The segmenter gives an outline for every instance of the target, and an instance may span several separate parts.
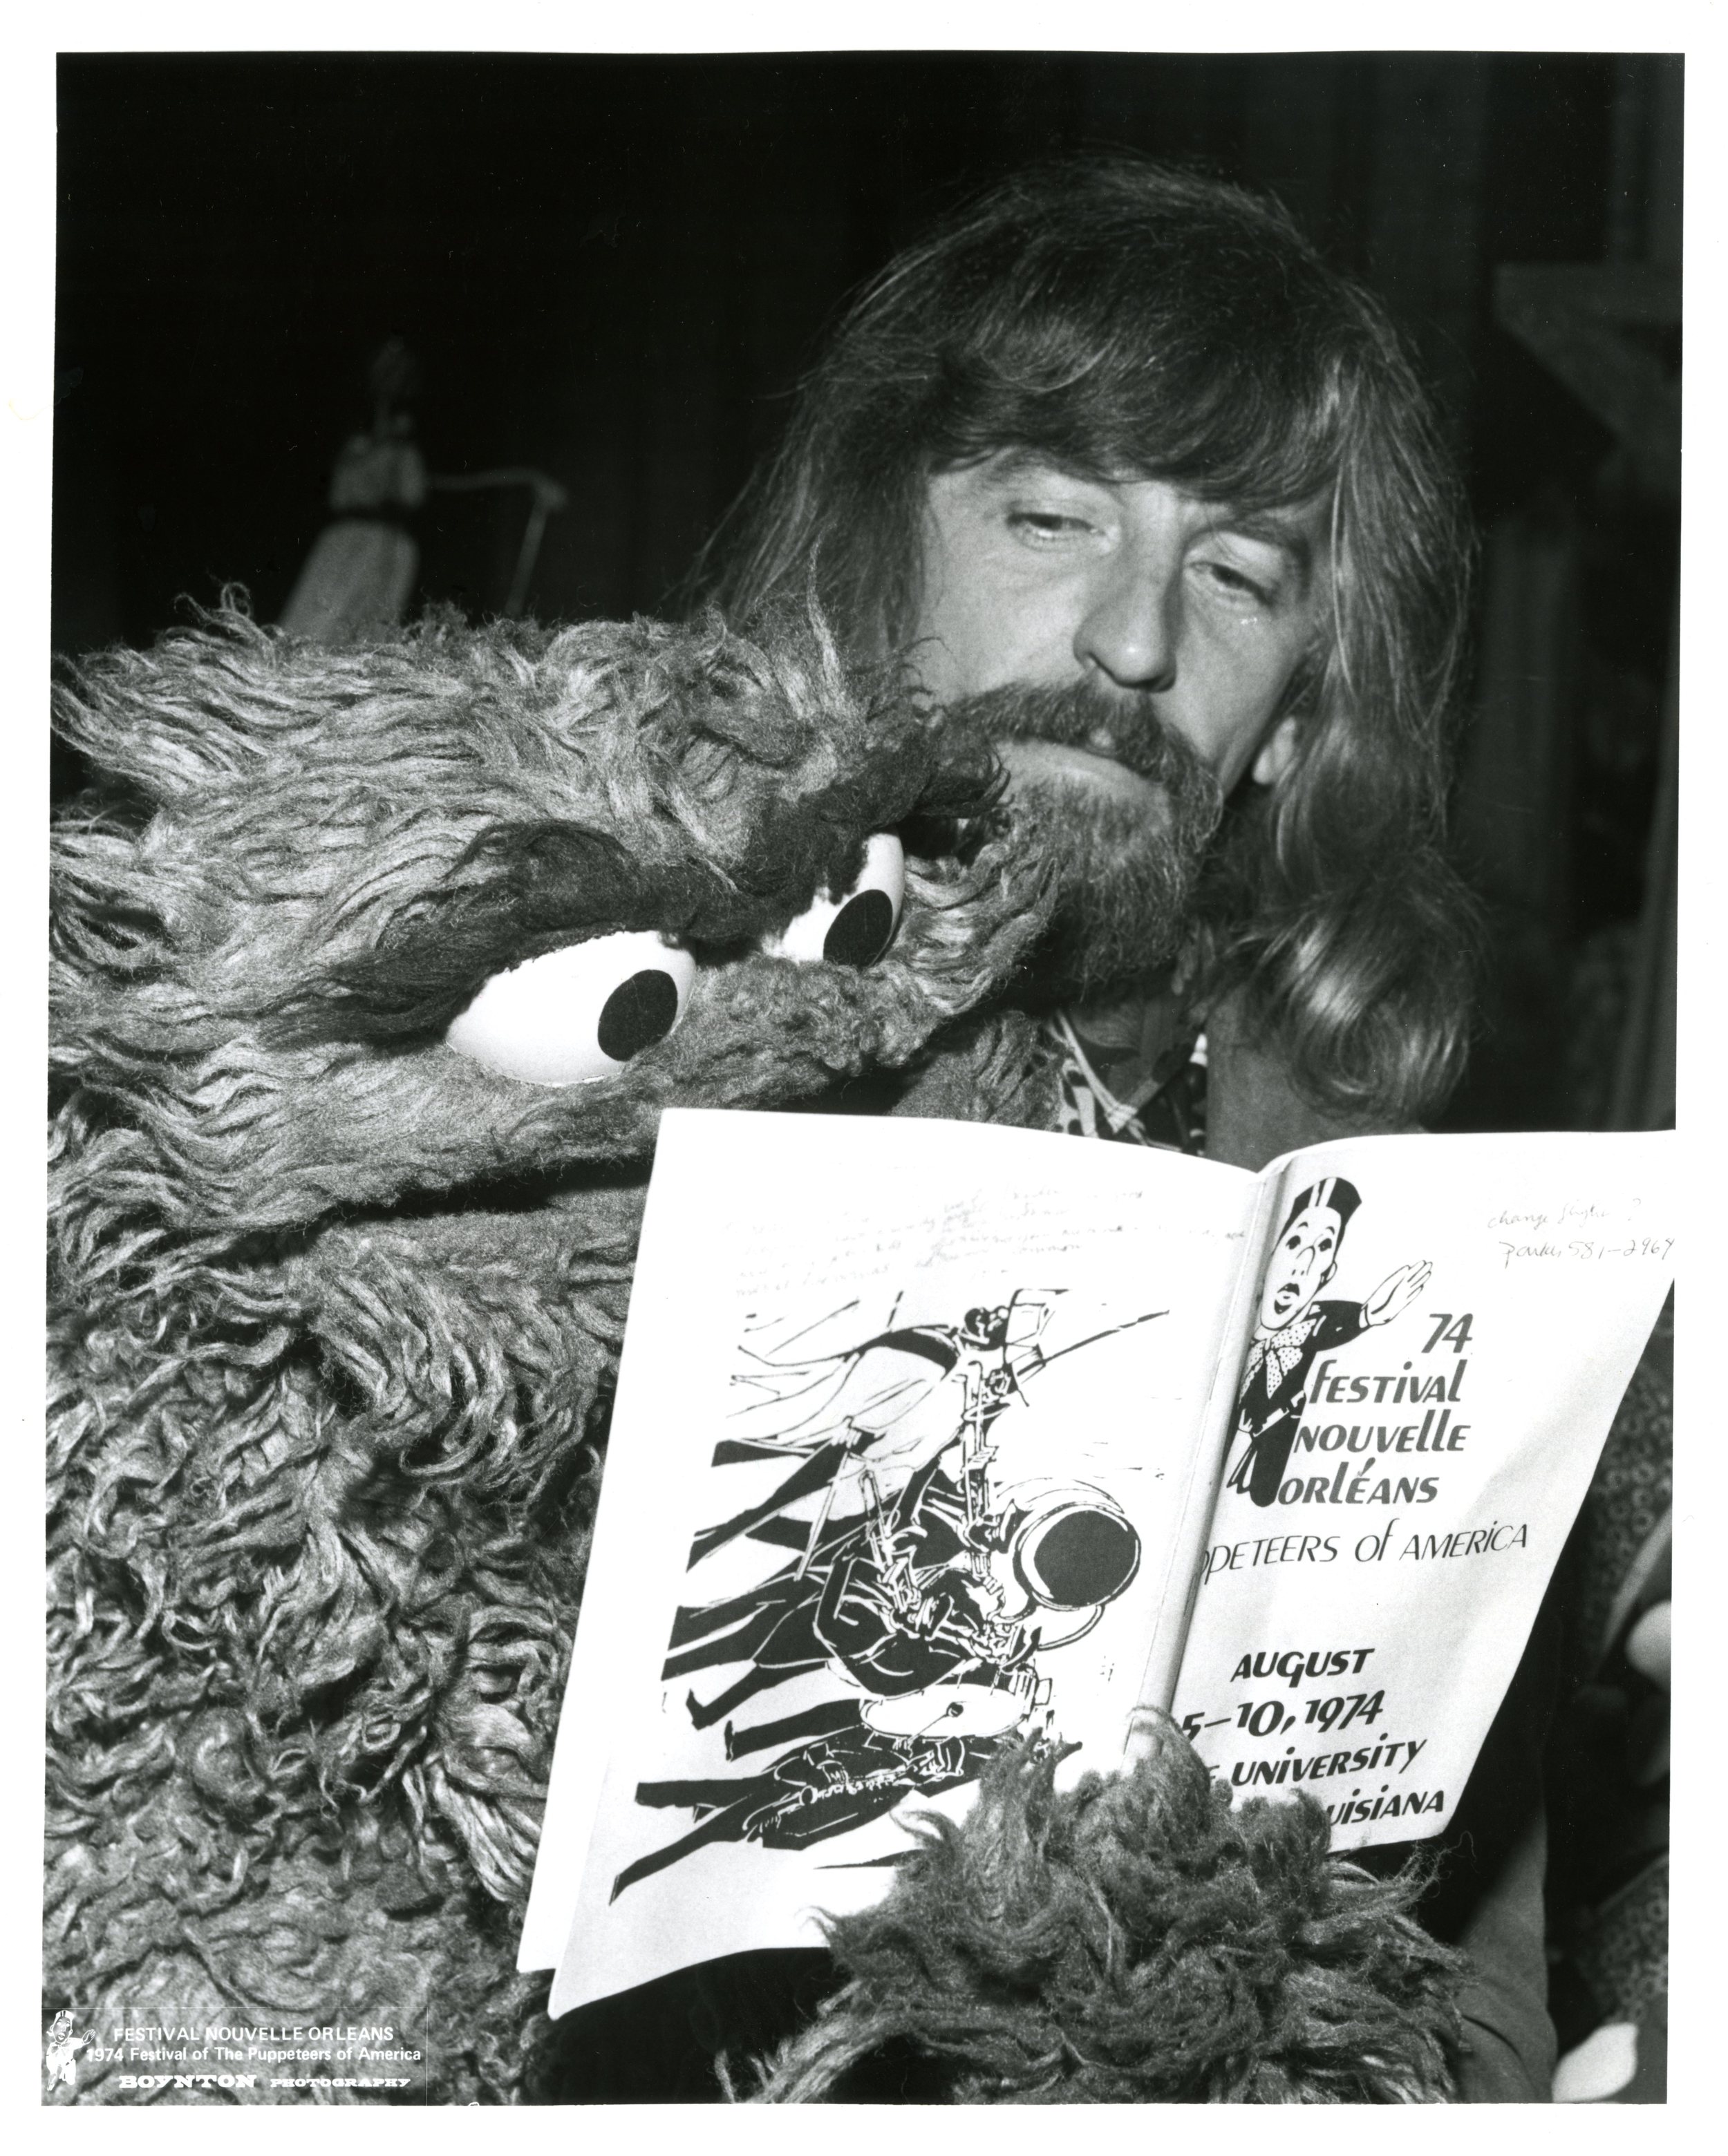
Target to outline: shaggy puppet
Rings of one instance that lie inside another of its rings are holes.
[[[229,611],[146,652],[114,651],[68,676],[59,721],[95,777],[55,844],[47,2005],[75,2025],[341,2025],[409,2031],[429,2058],[414,2099],[499,2101],[548,2092],[543,1980],[518,1978],[514,1958],[581,1585],[647,1164],[662,1106],[817,1105],[872,1069],[912,1070],[909,1111],[1029,1122],[1047,1117],[1054,1075],[1004,996],[1048,916],[1047,878],[998,792],[990,752],[881,682],[848,678],[818,627],[783,622],[752,643],[718,624],[465,629],[448,619],[349,652],[295,642]],[[1444,2094],[1450,1966],[1383,1890],[1327,1858],[1319,1815],[1221,1810],[1184,1746],[1155,1767],[1059,1799],[1036,1758],[993,1783],[974,1827],[928,1848],[877,1921],[836,1939],[851,1982],[767,2084],[777,2097],[843,2092],[880,2045],[943,2061],[949,2094],[1410,2098]],[[86,2061],[60,2097],[121,2101],[112,2068]]]

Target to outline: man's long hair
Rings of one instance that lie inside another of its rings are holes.
[[[1136,159],[1116,157],[1041,166],[999,187],[897,259],[858,299],[805,384],[786,439],[717,535],[715,596],[744,613],[773,595],[812,589],[849,646],[880,654],[903,643],[916,620],[927,480],[1010,447],[1031,449],[1097,478],[1154,477],[1241,513],[1320,502],[1331,536],[1329,608],[1283,706],[1303,719],[1294,765],[1273,789],[1245,788],[1232,803],[1201,896],[1207,994],[1241,989],[1252,1031],[1283,1049],[1304,1091],[1345,1116],[1408,1122],[1435,1105],[1458,1075],[1465,1045],[1473,932],[1470,906],[1442,855],[1448,722],[1458,671],[1470,545],[1455,479],[1431,408],[1393,328],[1373,297],[1326,266],[1278,207],[1237,188]]]

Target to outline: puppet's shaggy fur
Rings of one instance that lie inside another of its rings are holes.
[[[1184,1740],[1172,1734],[1153,1758],[1110,1779],[1088,1774],[1072,1792],[1055,1790],[1056,1753],[1023,1748],[994,1762],[964,1826],[933,1815],[888,1900],[830,1926],[831,1946],[850,1981],[765,2070],[764,2101],[859,2100],[896,2081],[923,2101],[1078,2102],[1373,2102],[1445,2101],[1454,2093],[1448,2056],[1459,2032],[1453,2002],[1458,1957],[1427,1938],[1409,1913],[1417,1881],[1382,1881],[1328,1855],[1328,1822],[1316,1804],[1232,1803]]]
[[[990,749],[892,691],[848,676],[817,625],[782,622],[752,642],[711,624],[471,630],[440,620],[383,644],[335,653],[260,630],[232,609],[144,653],[114,651],[68,678],[59,717],[97,782],[56,835],[54,908],[48,2005],[81,2029],[249,2024],[388,2027],[428,2055],[414,2098],[507,2101],[537,2087],[545,1984],[513,1969],[584,1565],[650,1150],[665,1105],[817,1105],[873,1070],[909,1074],[912,1111],[1037,1123],[1050,1116],[1053,1074],[1005,993],[1048,919],[1047,876],[997,789]],[[816,2094],[892,2039],[949,2065],[950,2093],[980,2097],[1404,2097],[1435,2092],[1445,1961],[1410,1925],[1398,1894],[1329,1864],[1316,1814],[1227,1810],[1184,1745],[1184,1766],[1054,1796],[1043,1765],[1004,1770],[964,1835],[942,1832],[883,1911],[836,1933],[853,1984],[770,2081],[774,2096]],[[533,955],[618,928],[675,935],[702,960],[683,1024],[609,1078],[553,1090],[494,1075],[445,1045],[445,1029],[486,979]],[[896,942],[870,968],[795,964],[755,947],[856,869],[869,834],[897,828],[909,846],[907,908]],[[110,2068],[88,2060],[56,2099],[121,2100]]]
[[[710,624],[469,631],[447,621],[353,652],[297,644],[230,613],[143,652],[111,652],[66,683],[59,719],[100,783],[56,835],[54,872],[48,2000],[76,2023],[391,2025],[426,2041],[435,2096],[507,2098],[517,2088],[537,1985],[512,1968],[583,1571],[649,1151],[664,1104],[789,1104],[872,1067],[915,1065],[931,1035],[1005,984],[1044,918],[1043,878],[993,797],[990,752],[848,679],[819,631],[785,627],[766,649]],[[443,1028],[491,973],[604,929],[673,932],[704,957],[683,1024],[610,1079],[551,1090],[495,1075],[443,1045]],[[928,834],[895,946],[872,968],[795,965],[751,948],[855,866],[870,832]],[[978,1024],[929,1083],[949,1113],[1034,1119],[1046,1081],[1022,1020]],[[87,2063],[77,2093],[111,2093]]]

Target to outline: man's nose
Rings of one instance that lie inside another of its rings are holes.
[[[1074,653],[1088,671],[1097,669],[1119,686],[1144,690],[1165,690],[1175,685],[1180,614],[1180,571],[1159,548],[1129,547],[1098,567],[1073,641]]]

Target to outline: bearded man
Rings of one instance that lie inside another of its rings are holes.
[[[1126,158],[1047,167],[1008,181],[896,260],[859,298],[805,384],[784,443],[709,552],[710,588],[734,613],[812,590],[855,657],[905,654],[926,692],[982,720],[999,746],[1013,792],[1036,811],[1061,882],[1057,921],[1024,987],[1058,1076],[1049,1092],[1057,1127],[1124,1142],[1170,1144],[1247,1167],[1329,1135],[1412,1127],[1456,1081],[1463,1054],[1469,974],[1469,907],[1441,854],[1447,731],[1459,659],[1468,542],[1441,432],[1396,335],[1375,299],[1328,268],[1277,208],[1237,189]],[[1545,1654],[1529,1654],[1441,1854],[1425,1920],[1473,1957],[1464,2092],[1477,2100],[1546,2100],[1555,2053],[1545,2010],[1539,1750],[1549,1688]]]
[[[1021,798],[1037,805],[1063,880],[1060,919],[1027,989],[1062,1058],[1062,1118],[1068,1128],[1200,1151],[1247,1166],[1340,1129],[1408,1127],[1445,1094],[1463,1060],[1468,914],[1437,848],[1468,552],[1455,485],[1429,406],[1378,304],[1328,269],[1276,209],[1239,191],[1127,160],[1051,167],[1012,180],[897,261],[859,300],[807,383],[784,444],[720,536],[717,594],[735,613],[811,586],[856,654],[906,651],[925,689],[988,724]]]

